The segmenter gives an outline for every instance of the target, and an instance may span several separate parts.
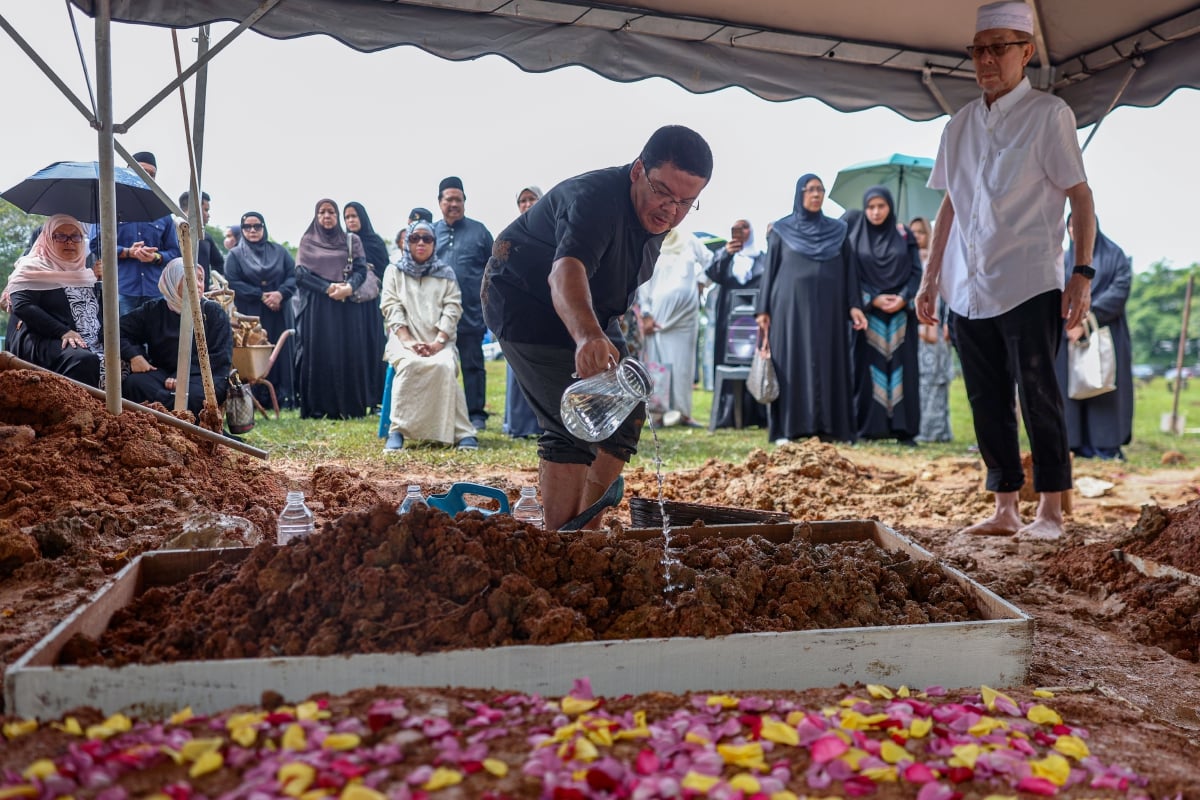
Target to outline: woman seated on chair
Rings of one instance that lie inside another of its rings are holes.
[[[103,362],[101,347],[101,309],[98,278],[87,264],[87,232],[81,222],[68,215],[60,214],[48,218],[28,253],[17,260],[0,300],[0,305],[11,311],[15,323],[7,348],[19,358],[92,386],[100,386]]]
[[[162,298],[144,304],[121,318],[121,357],[130,364],[130,374],[122,381],[122,393],[125,398],[138,403],[157,402],[168,408],[174,408],[181,314],[186,304],[183,260],[176,258],[164,267],[158,283]],[[229,318],[219,303],[202,298],[201,305],[206,341],[217,403],[224,404],[232,361],[232,334]],[[204,404],[204,392],[196,346],[193,340],[188,381],[188,408],[198,419]],[[196,265],[197,292],[203,291],[203,268]]]
[[[385,270],[381,288],[381,308],[389,335],[384,358],[395,369],[391,397],[391,420],[385,450],[403,449],[405,437],[454,444],[460,449],[477,449],[476,431],[469,421],[464,392],[458,380],[459,361],[455,341],[457,324],[462,312],[461,293],[453,269],[434,255],[436,238],[432,224],[419,219],[408,227],[406,251]]]

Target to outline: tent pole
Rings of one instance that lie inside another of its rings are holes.
[[[1047,90],[1051,89],[1052,68],[1045,37],[1040,4],[1040,0],[1025,0],[1033,11],[1036,22],[1033,38],[1038,55],[1040,70],[1040,75],[1037,86],[1038,89]]]
[[[206,64],[245,30],[251,26],[283,0],[263,0],[255,11],[251,14],[211,49],[206,52],[203,58],[193,64],[165,86],[124,122],[115,127],[120,132],[125,132],[153,108]]]
[[[209,49],[210,25],[200,26],[197,38],[197,63],[204,64],[198,71],[196,77],[193,118],[193,139],[195,151],[195,161],[198,183],[202,183],[203,147],[206,113],[207,83],[207,60],[205,56]],[[204,226],[201,213],[198,230],[200,233],[199,240],[203,239]]]
[[[1131,61],[1130,68],[1127,72],[1112,100],[1104,112],[1093,126],[1081,148],[1081,152],[1085,151],[1103,122],[1116,106],[1132,79],[1137,70],[1146,62],[1141,56],[1136,56]]]
[[[932,69],[927,65],[923,70],[921,80],[926,89],[945,114],[952,117],[954,110],[947,100],[942,92],[936,85],[933,80]]]
[[[98,132],[99,198],[103,296],[104,358],[106,381],[105,393],[108,412],[118,416],[122,410],[120,349],[120,330],[114,154],[111,28],[111,0],[97,0],[95,4],[95,46],[98,92],[98,114],[96,126]]]

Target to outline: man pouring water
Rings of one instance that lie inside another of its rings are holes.
[[[481,293],[485,317],[544,431],[538,442],[540,486],[548,529],[596,528],[601,510],[620,501],[624,487],[619,475],[635,451],[646,414],[641,403],[612,435],[594,444],[573,435],[564,424],[559,406],[564,392],[576,378],[587,378],[612,368],[627,351],[618,322],[631,305],[638,286],[650,279],[664,236],[684,220],[712,175],[712,150],[700,135],[684,126],[666,126],[654,132],[632,164],[593,171],[562,181],[496,237],[492,256],[487,265]]]

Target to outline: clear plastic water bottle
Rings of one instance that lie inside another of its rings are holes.
[[[429,507],[426,499],[422,493],[419,485],[409,485],[404,499],[400,505],[398,510],[398,514],[405,514],[419,506]]]
[[[278,518],[277,525],[277,544],[282,546],[297,538],[312,535],[315,531],[315,521],[313,512],[306,505],[303,491],[288,491],[285,506]]]
[[[512,509],[512,515],[515,520],[542,530],[545,524],[544,510],[537,497],[537,488],[533,486],[523,486],[520,491],[520,496]]]

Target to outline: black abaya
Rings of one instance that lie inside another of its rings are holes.
[[[296,383],[302,418],[360,418],[366,416],[368,407],[379,404],[381,397],[370,394],[373,374],[379,365],[363,345],[364,304],[334,300],[324,293],[332,283],[298,265],[297,270],[300,304],[296,320],[298,339],[296,370]],[[365,258],[354,260],[354,272],[348,280],[352,286],[360,285],[365,276]]]
[[[767,263],[760,289],[758,312],[770,314],[769,344],[780,387],[780,397],[770,405],[769,440],[794,439],[819,436],[825,439],[854,442],[856,432],[854,420],[850,364],[850,309],[858,306],[858,280],[849,268],[845,244],[834,258],[818,262],[790,248],[774,230],[768,237]]]

